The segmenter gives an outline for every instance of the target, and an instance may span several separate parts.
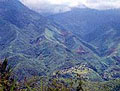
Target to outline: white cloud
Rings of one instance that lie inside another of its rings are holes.
[[[90,8],[99,9],[107,9],[116,8],[120,8],[120,0],[86,0],[85,5]]]
[[[90,8],[99,9],[107,9],[116,8],[120,8],[120,0],[20,0],[21,2],[30,8],[37,11],[52,12],[68,11],[69,10],[73,7],[83,6],[83,5]]]

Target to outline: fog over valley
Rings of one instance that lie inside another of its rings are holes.
[[[76,7],[85,8],[85,7],[89,8],[102,10],[109,9],[120,8],[120,0],[20,0],[23,4],[34,10],[38,12],[51,12],[55,13],[68,11],[72,9],[70,8]]]

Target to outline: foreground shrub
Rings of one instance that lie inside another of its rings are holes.
[[[59,78],[59,72],[57,72],[56,76],[48,76],[48,77],[46,76],[40,77],[24,78],[24,80],[19,82],[16,80],[15,79],[12,73],[12,69],[9,65],[8,67],[8,60],[6,59],[2,62],[0,62],[0,91],[120,91],[120,79],[113,80],[106,82],[91,82],[84,79],[78,74],[77,74],[76,78],[72,79],[74,78]]]

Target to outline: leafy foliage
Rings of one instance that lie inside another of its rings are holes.
[[[15,88],[16,83],[14,82],[16,82],[14,78],[12,76],[12,72],[11,74],[12,71],[10,67],[8,65],[8,60],[6,59],[1,63],[0,64],[0,90],[3,91],[14,91],[16,87]]]

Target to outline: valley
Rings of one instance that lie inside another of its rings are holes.
[[[68,78],[74,78],[77,73],[90,81],[95,82],[100,82],[112,80],[120,78],[120,31],[120,25],[119,27],[120,21],[120,9],[110,10],[106,10],[102,11],[86,8],[82,9],[78,8],[74,8],[70,11],[62,13],[52,15],[48,16],[44,16],[44,15],[31,10],[27,7],[23,5],[20,1],[16,0],[4,0],[0,2],[0,59],[4,60],[3,59],[7,58],[9,63],[13,68],[14,75],[18,76],[18,80],[22,80],[26,77],[39,76],[54,76],[53,74],[59,71],[61,76],[59,77]]]

